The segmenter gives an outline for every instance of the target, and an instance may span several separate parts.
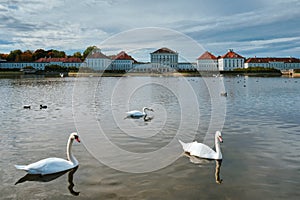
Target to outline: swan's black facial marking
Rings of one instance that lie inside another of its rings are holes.
[[[80,143],[80,140],[78,135],[74,135],[75,140]]]

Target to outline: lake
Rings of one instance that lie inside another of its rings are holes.
[[[0,161],[1,199],[73,199],[75,195],[77,199],[298,199],[300,192],[300,79],[278,77],[274,78],[254,77],[121,77],[79,77],[51,78],[27,76],[20,78],[0,78],[0,92],[1,96],[0,107],[0,143],[1,157]],[[15,169],[14,164],[28,164],[49,157],[57,157],[66,158],[66,145],[69,134],[78,131],[82,143],[73,143],[73,152],[79,163],[79,169],[47,177],[31,176],[21,179],[27,173]],[[224,142],[221,146],[223,157],[222,162],[202,160],[184,155],[178,139],[188,142],[196,140],[214,147],[214,132],[221,129]],[[124,119],[128,110],[140,110],[147,105],[155,110],[148,115],[154,119],[147,121],[140,119]],[[47,105],[47,109],[40,109],[40,104]],[[31,105],[31,109],[24,109],[23,105]],[[226,91],[228,96],[220,95]]]

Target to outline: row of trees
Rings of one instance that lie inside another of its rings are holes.
[[[19,49],[11,51],[10,52],[9,54],[0,53],[0,58],[10,62],[32,62],[37,60],[41,58],[58,58],[75,57],[79,58],[83,61],[96,46],[90,46],[86,48],[86,49],[83,53],[79,52],[80,51],[74,53],[73,55],[67,55],[64,51],[60,51],[53,49],[50,50],[38,49],[34,51],[30,50],[23,51]]]

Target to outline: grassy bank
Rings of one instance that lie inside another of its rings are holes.
[[[221,72],[222,74],[227,75],[241,75],[248,76],[265,77],[274,77],[281,76],[282,74],[280,70],[272,68],[256,67],[251,67],[247,68],[239,68],[232,71],[225,71]]]
[[[15,77],[23,75],[25,73],[18,71],[0,71],[0,77],[3,78]]]

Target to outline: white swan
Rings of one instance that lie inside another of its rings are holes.
[[[80,142],[78,134],[74,132],[70,134],[67,145],[67,156],[68,160],[63,159],[54,157],[50,158],[43,159],[34,163],[32,163],[28,165],[16,165],[14,166],[18,169],[27,171],[30,174],[39,174],[43,175],[47,174],[51,174],[71,169],[77,166],[78,166],[78,162],[76,158],[73,155],[71,149],[72,151],[72,144],[74,139],[78,141],[76,142]]]
[[[185,143],[179,140],[183,148],[183,150],[193,156],[196,156],[200,158],[211,159],[217,160],[221,160],[222,159],[222,155],[220,145],[220,141],[221,143],[223,142],[221,133],[220,131],[216,131],[215,136],[215,145],[216,151],[215,151],[206,145],[195,141],[190,143]]]
[[[144,117],[144,120],[146,120],[147,115],[146,111],[148,110],[154,112],[154,110],[150,108],[146,107],[145,106],[142,110],[142,112],[137,110],[133,110],[133,111],[126,112],[127,116],[127,117],[124,118],[139,118]]]

